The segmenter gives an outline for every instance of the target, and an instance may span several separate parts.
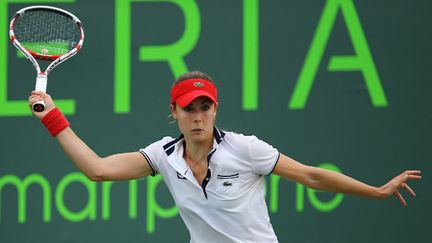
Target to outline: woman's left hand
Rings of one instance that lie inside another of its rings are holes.
[[[408,170],[395,177],[383,186],[379,188],[379,190],[384,198],[387,198],[393,195],[399,199],[402,205],[406,206],[407,204],[405,200],[399,191],[402,188],[408,191],[412,196],[416,196],[415,192],[410,188],[406,182],[409,180],[419,180],[422,178],[420,174],[421,174],[421,171],[417,170]]]

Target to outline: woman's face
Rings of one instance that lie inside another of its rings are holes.
[[[215,105],[209,98],[205,97],[198,97],[185,107],[182,107],[176,104],[170,106],[173,117],[178,121],[179,128],[187,140],[191,140],[197,142],[204,141],[207,139],[212,139],[213,131],[214,124],[216,115],[216,109]]]

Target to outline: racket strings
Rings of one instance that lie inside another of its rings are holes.
[[[14,32],[17,39],[25,48],[31,51],[45,55],[59,55],[64,54],[75,48],[80,39],[81,33],[74,20],[68,16],[54,11],[40,10],[34,10],[23,14],[17,18],[14,27]]]

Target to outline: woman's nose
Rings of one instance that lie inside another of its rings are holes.
[[[201,112],[198,112],[193,115],[195,115],[194,118],[194,123],[198,123],[202,120],[202,116]]]

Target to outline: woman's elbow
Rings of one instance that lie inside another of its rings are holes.
[[[86,171],[84,172],[88,179],[89,179],[92,181],[98,182],[99,181],[104,181],[108,180],[108,178],[106,168],[105,168],[102,166],[100,166],[101,162],[98,162],[99,166],[95,167],[88,171]]]
[[[320,184],[321,181],[320,176],[321,178],[320,170],[315,167],[311,166],[307,166],[307,169],[305,173],[306,175],[305,185],[313,189],[321,189],[321,185]]]
[[[84,173],[88,179],[95,182],[104,181],[106,180],[104,175],[102,173],[92,172],[87,172],[85,173]]]
[[[88,179],[94,182],[96,182],[105,181],[105,180],[102,176],[92,175],[86,175]]]

